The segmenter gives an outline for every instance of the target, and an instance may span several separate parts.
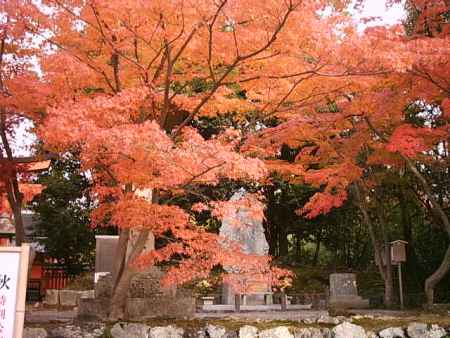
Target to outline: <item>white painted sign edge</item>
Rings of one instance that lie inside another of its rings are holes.
[[[20,253],[19,269],[18,282],[16,290],[16,306],[15,308],[16,312],[14,324],[14,338],[22,338],[23,334],[24,321],[25,315],[25,309],[26,291],[27,285],[28,269],[30,250],[30,244],[22,244],[22,247],[0,247],[0,253],[3,252]]]

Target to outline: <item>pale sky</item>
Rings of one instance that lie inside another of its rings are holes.
[[[363,8],[361,13],[356,13],[356,16],[360,18],[367,17],[381,17],[381,20],[378,20],[369,24],[369,26],[378,25],[391,25],[395,24],[400,23],[404,15],[404,10],[402,4],[398,4],[386,10],[386,0],[366,0]]]
[[[360,13],[355,13],[355,18],[360,19],[366,17],[381,17],[381,20],[377,20],[366,25],[360,25],[362,31],[366,26],[382,25],[391,25],[400,23],[404,15],[404,11],[402,5],[396,5],[387,10],[385,4],[387,0],[366,0],[365,4]],[[29,156],[31,147],[36,142],[36,138],[34,134],[27,131],[32,127],[32,123],[24,123],[16,130],[17,134],[17,141],[14,145],[15,154],[22,156]]]

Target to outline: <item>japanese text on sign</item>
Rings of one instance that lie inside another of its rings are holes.
[[[16,309],[17,286],[20,260],[20,253],[12,252],[1,252],[0,255],[0,338],[10,338],[14,337],[14,325]]]

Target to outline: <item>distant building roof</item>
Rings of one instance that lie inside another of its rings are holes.
[[[32,172],[43,171],[48,169],[50,165],[51,160],[47,160],[43,161],[39,161],[26,163],[19,163],[18,165],[19,169],[28,172]]]

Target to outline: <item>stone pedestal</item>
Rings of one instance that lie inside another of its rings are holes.
[[[330,295],[329,304],[330,308],[339,308],[343,309],[350,308],[367,308],[369,305],[369,301],[358,296],[357,289],[356,275],[352,273],[336,273],[330,275]]]

